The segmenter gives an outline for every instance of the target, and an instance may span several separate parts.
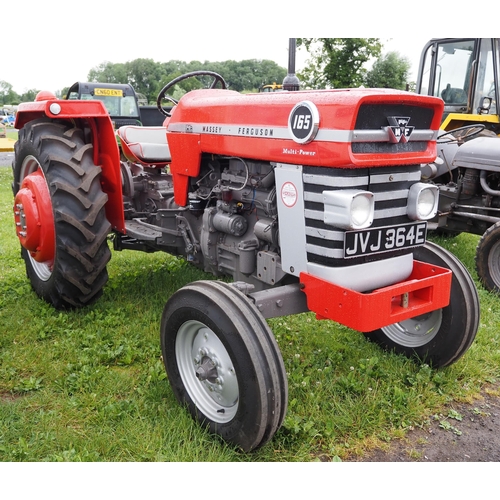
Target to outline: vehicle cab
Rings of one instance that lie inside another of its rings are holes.
[[[66,95],[66,99],[71,100],[99,100],[103,102],[111,118],[116,129],[125,125],[142,125],[140,115],[137,96],[132,86],[128,84],[119,84],[88,82],[76,82],[71,86]]]
[[[445,104],[442,129],[447,130],[472,123],[484,123],[488,129],[500,133],[500,123],[498,111],[498,80],[500,72],[500,65],[499,48],[500,38],[441,38],[430,40],[423,49],[417,82],[417,93],[442,98]]]

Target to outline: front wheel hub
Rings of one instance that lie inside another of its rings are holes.
[[[50,195],[43,172],[39,169],[24,178],[21,188],[15,196],[14,209],[16,232],[21,244],[36,262],[49,264],[53,263],[55,255],[55,241],[54,220]]]

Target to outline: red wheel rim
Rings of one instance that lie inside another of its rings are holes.
[[[21,244],[30,254],[35,261],[52,266],[55,256],[55,239],[54,220],[51,199],[47,184],[42,171],[38,169],[24,178],[20,189],[15,198],[14,210],[17,235]]]

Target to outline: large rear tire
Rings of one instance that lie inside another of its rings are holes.
[[[13,166],[16,226],[27,274],[33,288],[38,295],[58,309],[88,305],[99,297],[108,278],[106,266],[112,255],[106,241],[111,226],[105,215],[107,196],[101,189],[100,180],[101,168],[93,163],[93,145],[84,143],[82,131],[67,122],[56,122],[46,119],[37,119],[21,128],[16,146]]]
[[[183,287],[170,298],[164,309],[161,325],[161,344],[164,363],[172,389],[179,402],[186,405],[191,415],[211,432],[219,435],[226,441],[249,451],[261,446],[270,440],[282,424],[286,412],[288,391],[285,368],[279,349],[266,321],[253,304],[233,286],[217,281],[199,281]]]
[[[449,365],[456,361],[467,351],[474,339],[478,329],[480,312],[479,300],[476,287],[469,273],[460,261],[448,251],[428,241],[425,246],[415,249],[414,254],[415,259],[449,269],[453,272],[450,302],[447,307],[376,330],[367,334],[370,339],[376,342],[386,349],[411,357],[415,357],[437,368]]]

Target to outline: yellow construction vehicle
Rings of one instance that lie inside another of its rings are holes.
[[[500,133],[500,120],[497,106],[498,100],[498,80],[500,71],[499,48],[500,39],[494,38],[437,38],[429,41],[423,49],[417,83],[417,94],[431,95],[442,98],[445,104],[445,110],[441,129],[448,131],[471,124],[482,124],[486,130],[494,131],[496,135]]]
[[[437,157],[435,162],[422,166],[422,178],[438,186],[440,191],[438,216],[427,226],[443,234],[451,235],[465,232],[481,235],[476,251],[476,271],[486,289],[500,293],[500,120],[498,107],[500,66],[500,38],[441,38],[430,40],[423,49],[417,83],[417,93],[439,97],[444,101],[444,113],[437,139]]]
[[[275,82],[273,84],[269,84],[263,85],[259,88],[259,92],[271,92],[282,91],[282,85]]]

